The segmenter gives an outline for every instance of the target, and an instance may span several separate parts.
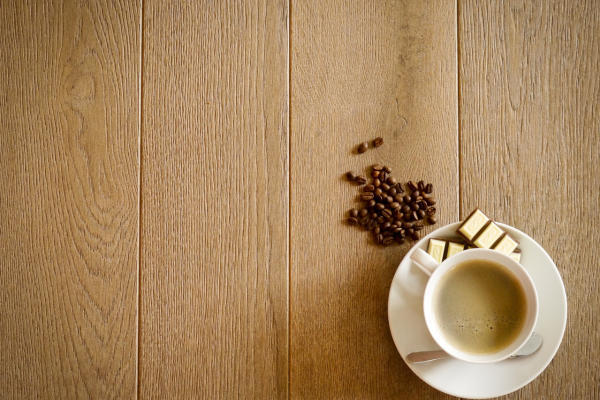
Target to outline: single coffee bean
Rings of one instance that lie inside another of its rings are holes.
[[[394,210],[399,208],[400,206],[400,204],[396,202],[392,202],[390,205],[390,208]]]
[[[430,207],[426,209],[426,213],[428,217],[434,216],[436,212],[436,208],[434,207]]]
[[[411,236],[412,239],[415,240],[419,240],[420,236],[418,232],[414,232]]]
[[[381,196],[383,192],[381,188],[377,188],[374,190],[374,194],[378,196]]]
[[[382,165],[378,164],[374,164],[372,167],[372,169],[376,171],[380,171],[384,169],[384,167]]]
[[[382,225],[381,226],[381,230],[384,231],[388,229],[391,225],[391,223],[390,222],[386,222]]]
[[[413,229],[416,231],[419,231],[423,229],[424,227],[422,222],[420,221],[418,222],[413,225]]]
[[[410,203],[412,201],[411,196],[409,196],[408,194],[404,196],[403,199],[404,203]]]
[[[412,221],[416,221],[418,220],[418,216],[416,212],[417,211],[414,211],[411,213],[411,217]]]
[[[417,203],[424,200],[425,199],[421,196],[418,196],[415,200]]]
[[[388,195],[385,199],[385,200],[387,204],[391,204],[393,201],[393,197],[389,196]]]
[[[380,229],[379,227],[375,227],[372,229],[372,233],[375,235],[378,235],[380,233]]]
[[[381,212],[383,217],[387,218],[391,218],[392,216],[392,211],[389,210],[389,209],[385,209]]]
[[[432,193],[433,189],[433,185],[430,183],[428,184],[427,184],[425,189],[425,193],[429,194]]]
[[[427,219],[428,223],[432,225],[436,224],[437,220],[435,217],[431,216]]]
[[[414,233],[414,229],[412,228],[408,228],[410,229],[406,229],[405,231],[408,236],[412,235]]]
[[[397,180],[396,179],[392,177],[388,177],[386,181],[390,186],[396,185],[397,184]]]
[[[355,181],[357,175],[355,172],[351,171],[348,171],[346,175],[347,179],[351,181]]]
[[[407,222],[408,222],[412,220],[412,213],[408,213],[404,215],[403,220]]]
[[[394,201],[399,202],[397,203],[403,204],[404,202],[403,197],[399,194],[398,194],[394,196]]]
[[[380,210],[378,211],[384,210],[385,206],[385,205],[381,203],[377,203],[375,206],[376,210]]]
[[[376,178],[378,178],[380,174],[380,172],[379,171],[375,171],[375,170],[371,172],[371,177]]]
[[[426,186],[424,181],[422,180],[418,182],[418,190],[420,191],[424,191],[425,187]]]
[[[382,202],[383,198],[382,195],[375,195],[374,197],[375,201],[380,202]]]
[[[361,154],[366,152],[368,148],[368,143],[366,142],[364,142],[360,144],[357,149],[358,153]]]
[[[368,207],[375,207],[376,203],[375,200],[371,200],[367,203]]]
[[[418,210],[417,213],[419,220],[422,220],[425,216],[426,214],[424,210]]]
[[[409,181],[407,184],[408,188],[412,191],[414,191],[418,189],[418,185],[413,181]]]
[[[356,224],[358,222],[357,218],[353,217],[350,217],[347,219],[348,223],[352,224]]]
[[[359,175],[355,178],[355,182],[361,185],[366,183],[367,181],[365,177],[361,175]]]
[[[368,216],[364,216],[366,217],[361,217],[358,221],[360,224],[364,226],[365,225],[369,223],[370,219]]]
[[[356,216],[357,218],[359,213],[357,209],[353,208],[354,209],[350,209],[349,212],[350,217],[356,218]]]
[[[390,186],[386,183],[382,183],[380,187],[382,191],[387,192],[390,188]]]
[[[380,147],[383,143],[383,138],[379,137],[375,139],[374,139],[372,144],[373,144],[374,147]]]
[[[402,228],[405,229],[409,229],[413,227],[413,223],[411,222],[403,222],[402,224]]]
[[[415,211],[419,210],[419,207],[417,203],[416,202],[412,202],[410,206],[413,211]]]
[[[406,237],[406,233],[405,230],[401,230],[401,231],[396,234],[396,235],[401,237],[404,238]]]
[[[360,217],[364,217],[368,215],[368,213],[369,213],[367,209],[364,208],[362,209],[358,212],[358,214]]]
[[[436,199],[432,197],[428,197],[425,201],[426,201],[428,205],[435,205],[436,203]]]
[[[394,238],[392,237],[386,237],[382,242],[382,243],[384,246],[388,246],[394,243]]]
[[[365,185],[363,190],[365,191],[363,192],[374,192],[375,188],[372,184],[368,184],[370,185]]]
[[[409,205],[408,204],[404,204],[401,208],[402,213],[407,214],[411,209]]]
[[[378,222],[376,223],[383,224],[385,222],[385,218],[383,217],[378,217],[376,221]]]
[[[388,191],[388,195],[393,196],[395,196],[397,192],[398,191],[394,188],[390,188]]]
[[[391,167],[387,166],[384,166],[383,170],[384,169],[389,175],[392,171]]]
[[[412,194],[411,195],[411,199],[412,197],[413,201],[417,199],[416,198],[420,196],[420,192],[417,190],[415,192],[414,190]]]
[[[381,183],[382,182],[378,179],[374,179],[373,182],[373,186],[377,188],[380,187]]]
[[[398,183],[397,186],[396,186],[399,193],[404,193],[406,190],[404,184],[400,183]]]
[[[420,209],[424,210],[427,209],[428,206],[425,200],[421,200],[416,203],[418,204]]]
[[[373,219],[375,219],[379,216],[376,212],[372,212],[374,213],[371,213],[370,217]]]
[[[364,201],[368,201],[374,199],[374,194],[371,192],[365,192],[361,195],[361,199]]]
[[[376,242],[377,244],[381,244],[381,243],[383,240],[384,239],[382,234],[378,234],[376,238]]]
[[[383,184],[384,181],[385,182],[388,176],[388,174],[384,171],[380,171],[380,175],[379,178]]]
[[[405,239],[401,237],[396,237],[395,240],[398,244],[403,244],[405,243]]]

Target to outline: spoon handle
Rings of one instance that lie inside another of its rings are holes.
[[[436,360],[443,358],[449,357],[449,354],[443,350],[437,350],[433,351],[426,351],[412,352],[407,355],[407,360],[411,363],[421,363]]]

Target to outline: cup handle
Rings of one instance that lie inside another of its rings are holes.
[[[440,264],[427,253],[421,249],[417,248],[412,253],[410,257],[415,263],[423,272],[429,276],[431,276],[434,271]]]

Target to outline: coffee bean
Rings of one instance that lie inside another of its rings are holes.
[[[383,168],[389,175],[392,171],[391,167],[387,166],[386,166]]]
[[[379,234],[375,236],[375,242],[380,245],[383,240],[383,235]]]
[[[393,216],[395,220],[400,221],[403,216],[403,213],[398,209],[397,209],[393,211]]]
[[[385,199],[385,201],[388,205],[392,203],[393,201],[393,197],[389,196],[386,196]]]
[[[396,185],[397,184],[397,180],[396,179],[392,177],[388,177],[386,181],[390,186]]]
[[[376,171],[380,171],[384,169],[384,167],[382,165],[378,164],[374,164],[372,167],[372,169]]]
[[[382,243],[384,246],[388,246],[394,243],[394,238],[392,237],[386,237],[382,242]]]
[[[402,228],[405,229],[409,229],[413,227],[413,223],[411,222],[403,222],[402,224]]]
[[[396,237],[395,240],[398,244],[403,244],[405,243],[405,239],[401,237]]]
[[[376,221],[378,222],[376,223],[383,224],[385,222],[385,218],[383,217],[378,217]]]
[[[369,213],[367,209],[364,208],[362,209],[358,212],[358,214],[360,217],[364,217],[368,215],[368,213]]]
[[[364,201],[368,201],[374,199],[374,194],[371,192],[365,192],[361,195],[361,199]]]
[[[416,202],[412,202],[410,206],[412,210],[416,211],[419,210],[419,207],[417,203]]]
[[[380,202],[382,202],[383,197],[380,195],[375,195],[374,197],[375,201]]]
[[[399,208],[400,206],[400,204],[396,202],[392,202],[389,207],[394,210]]]
[[[379,178],[383,184],[385,182],[388,176],[388,174],[384,171],[380,171],[380,175]]]
[[[422,180],[418,182],[418,189],[419,191],[423,191],[425,189],[425,185],[426,186],[424,181]]]
[[[427,219],[428,223],[432,225],[436,224],[437,220],[435,217],[431,216]]]
[[[380,233],[380,229],[379,227],[375,227],[372,229],[372,233],[375,235],[379,234]]]
[[[406,237],[406,233],[405,230],[402,229],[401,231],[396,234],[396,235],[401,237],[404,238]]]
[[[404,193],[406,191],[405,187],[402,183],[398,183],[397,186],[396,186],[399,193]]]
[[[385,207],[385,205],[381,203],[377,203],[375,206],[376,210],[379,210],[380,211],[384,209]]]
[[[426,213],[428,217],[434,216],[436,212],[436,208],[434,207],[430,207],[426,209]]]
[[[351,171],[348,171],[346,175],[347,179],[351,181],[355,181],[356,177],[357,179],[357,174],[355,172]]]
[[[408,204],[404,204],[401,208],[402,213],[407,214],[411,209],[409,205]]]
[[[419,240],[420,236],[418,232],[414,232],[411,236],[412,239],[415,240]]]
[[[379,216],[376,212],[372,212],[374,213],[371,213],[370,217],[373,219],[375,219]]]
[[[370,185],[365,185],[363,190],[365,191],[363,192],[374,192],[375,188],[372,184],[368,184]]]
[[[372,144],[373,144],[374,147],[380,147],[383,143],[383,138],[379,137],[375,139],[374,139]]]
[[[377,221],[373,219],[371,219],[367,226],[367,229],[372,230],[378,225]]]
[[[358,221],[360,224],[364,226],[364,225],[368,224],[371,219],[367,216],[363,216],[365,217],[361,217]]]
[[[390,222],[386,222],[382,225],[381,226],[381,230],[384,231],[388,229],[391,225],[391,223]]]
[[[354,209],[350,209],[349,212],[350,217],[356,218],[357,217],[359,213],[357,209],[353,208]]]
[[[391,211],[388,209],[384,209],[381,213],[383,217],[387,218],[391,218],[392,216],[392,211]]]
[[[388,191],[388,195],[393,196],[395,196],[397,192],[398,191],[394,188],[390,188]]]
[[[418,210],[417,213],[419,220],[420,220],[424,218],[426,214],[424,210]]]
[[[394,235],[402,234],[400,233],[404,230],[401,228],[398,227],[394,228],[392,232],[393,232]]]
[[[416,222],[413,226],[413,228],[415,231],[419,231],[423,229],[424,228],[423,223],[419,221],[420,222]]]
[[[397,203],[403,204],[404,202],[403,197],[400,195],[398,194],[394,196],[394,201],[399,202]]]
[[[432,197],[428,197],[428,198],[424,200],[426,201],[428,205],[435,205],[436,203],[436,199]]]
[[[368,144],[367,142],[363,142],[358,146],[357,151],[360,155],[368,150]]]
[[[365,177],[361,175],[359,175],[355,178],[355,182],[362,185],[363,183],[364,185],[367,181]]]
[[[404,215],[403,220],[407,222],[411,221],[412,217],[412,213],[408,213]]]
[[[417,197],[421,196],[420,195],[420,193],[417,189],[417,191],[413,191],[412,195],[411,193],[411,199],[412,197],[413,201],[416,201]]]
[[[410,203],[412,199],[411,200],[411,196],[409,196],[408,194],[404,196],[403,199],[404,203]]]
[[[429,194],[432,193],[433,189],[433,185],[430,183],[428,184],[427,184],[425,189],[425,193]]]
[[[382,183],[380,187],[382,191],[387,192],[390,188],[390,186],[386,183]]]
[[[377,188],[378,187],[380,187],[381,183],[382,182],[378,179],[374,179],[373,182],[373,186]]]
[[[406,229],[405,231],[408,236],[412,235],[414,233],[414,229],[412,228],[408,228],[410,229]]]
[[[374,194],[380,196],[381,196],[383,192],[381,188],[377,188],[374,190]]]
[[[418,189],[418,185],[413,181],[409,181],[407,184],[408,188],[412,191],[414,191]]]
[[[358,222],[357,218],[353,217],[351,217],[347,219],[348,223],[352,224],[356,224]]]
[[[375,170],[371,172],[371,177],[376,178],[378,178],[380,174],[380,172],[379,171],[375,171]]]
[[[416,212],[417,211],[414,211],[411,213],[411,217],[412,221],[416,221],[418,220],[418,216]]]
[[[421,200],[416,203],[418,204],[420,209],[423,210],[427,209],[428,206],[425,200]]]

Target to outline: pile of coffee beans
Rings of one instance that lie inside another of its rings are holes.
[[[371,176],[372,180],[369,185],[366,178],[351,171],[346,175],[349,180],[364,186],[360,198],[365,204],[365,208],[349,210],[348,223],[359,225],[372,232],[375,243],[388,246],[394,243],[403,244],[407,239],[418,240],[420,236],[419,232],[424,228],[424,221],[432,225],[436,223],[436,199],[431,196],[434,186],[421,180],[417,183],[410,181],[405,184],[399,182],[391,176],[392,168],[377,164],[372,166]]]

